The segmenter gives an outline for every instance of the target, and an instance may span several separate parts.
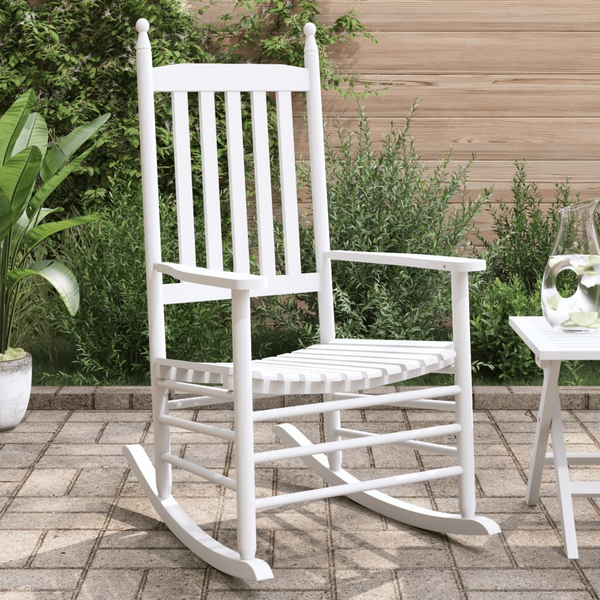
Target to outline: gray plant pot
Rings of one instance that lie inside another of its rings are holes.
[[[31,393],[32,371],[32,356],[28,353],[25,357],[10,361],[0,361],[0,432],[14,428],[22,419],[26,411]]]

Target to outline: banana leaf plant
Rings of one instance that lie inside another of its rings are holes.
[[[93,145],[76,155],[77,151],[100,129],[110,116],[106,114],[79,126],[48,149],[48,128],[40,114],[33,112],[35,93],[31,90],[18,98],[0,119],[0,354],[6,353],[11,339],[11,331],[23,292],[23,282],[30,277],[42,277],[55,288],[70,314],[75,315],[79,307],[79,285],[74,275],[64,264],[52,259],[34,260],[34,254],[39,256],[39,245],[56,233],[97,220],[99,215],[87,215],[46,222],[47,217],[64,212],[62,208],[45,208],[44,203],[48,197],[72,172],[76,171],[96,146]]]

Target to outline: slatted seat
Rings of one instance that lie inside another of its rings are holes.
[[[500,531],[491,519],[475,516],[475,490],[468,293],[468,273],[486,268],[483,260],[456,257],[330,250],[319,64],[314,25],[306,24],[305,68],[276,65],[171,65],[153,68],[147,20],[138,21],[137,56],[154,437],[154,465],[141,446],[125,446],[124,453],[152,504],[172,532],[199,557],[220,570],[239,577],[258,580],[273,577],[269,564],[256,557],[256,510],[343,495],[387,517],[437,532],[486,535]],[[364,262],[448,271],[452,290],[452,341],[343,340],[335,337],[331,261]],[[320,344],[259,360],[251,360],[251,298],[309,292],[318,294]],[[163,307],[171,304],[231,300],[233,362],[209,363],[167,358]],[[226,547],[196,525],[171,496],[173,467],[182,469],[237,493],[237,550]],[[170,91],[172,100],[179,262],[162,261],[154,94]],[[343,468],[343,450],[385,444],[455,458],[455,466],[400,474],[371,481],[360,481]],[[295,161],[292,92],[306,95],[316,270],[303,273],[301,261]],[[412,430],[378,434],[342,427],[341,411],[389,405],[444,411],[451,423]],[[255,498],[255,468],[259,463],[298,458],[325,480],[329,486],[266,498]],[[236,479],[171,453],[170,433],[171,426],[234,443]],[[379,490],[407,483],[423,482],[448,477],[458,477],[459,515],[430,510],[388,496]],[[310,440],[289,423],[275,425],[274,431],[286,447],[260,452],[254,449],[254,423],[323,413],[326,441]],[[224,233],[221,218],[221,188],[225,174],[219,172],[218,158],[222,136],[217,135],[216,93],[224,95],[231,231]],[[230,402],[234,413],[233,430],[204,422],[177,417],[172,411]],[[438,372],[453,374],[453,385],[370,395],[368,389]],[[203,194],[195,193],[192,177],[189,98],[198,103]],[[247,180],[253,184],[260,275],[251,274]],[[309,395],[306,404],[255,409],[254,399],[291,394]],[[273,203],[276,195],[281,206],[283,254],[276,257]],[[254,178],[246,178],[244,118],[250,119]],[[231,233],[233,270],[225,271],[226,239]],[[198,266],[197,239],[204,238],[206,262]],[[194,215],[204,211],[204,237],[196,229]],[[268,93],[274,93],[276,119],[270,119]],[[276,143],[278,169],[273,173],[272,144]],[[191,393],[190,398],[169,398],[173,391]],[[323,402],[314,402],[314,394],[323,394]],[[268,124],[277,124],[273,137]],[[242,109],[249,101],[250,115]],[[164,275],[178,282],[163,282]]]

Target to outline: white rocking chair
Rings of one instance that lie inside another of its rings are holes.
[[[319,63],[314,24],[305,25],[305,68],[277,65],[249,65],[182,64],[153,68],[147,20],[137,22],[137,55],[154,433],[154,466],[140,445],[125,446],[124,453],[155,509],[174,534],[197,556],[223,572],[246,579],[260,580],[274,577],[268,564],[256,557],[256,510],[343,495],[391,519],[436,532],[485,535],[500,532],[494,520],[475,516],[475,489],[468,289],[468,273],[485,269],[485,261],[454,257],[330,251]],[[452,288],[453,342],[430,342],[335,339],[331,265],[332,259],[450,271]],[[164,304],[228,299],[232,301],[233,363],[208,364],[167,359],[165,349]],[[292,353],[252,361],[250,303],[254,296],[318,292],[321,343]],[[237,551],[226,547],[198,527],[171,497],[171,469],[173,465],[237,492]],[[172,92],[179,254],[179,263],[164,263],[161,257],[154,105],[154,92]],[[306,92],[317,272],[301,274],[291,92]],[[361,482],[342,468],[342,450],[389,444],[456,458],[458,465]],[[456,411],[454,424],[376,435],[341,427],[340,411],[392,404],[400,407]],[[170,426],[235,442],[236,480],[170,453]],[[259,499],[255,496],[255,465],[268,461],[299,457],[330,486]],[[196,266],[188,108],[188,92],[199,94],[207,268]],[[214,92],[225,94],[234,272],[223,271]],[[448,514],[409,504],[377,491],[381,488],[458,476],[460,514]],[[250,274],[241,108],[241,92],[251,95],[260,275]],[[276,101],[286,275],[276,275],[266,93],[275,91]],[[253,423],[324,413],[326,443],[312,443],[294,426],[284,423],[273,428],[286,448],[255,454]],[[444,370],[454,374],[454,386],[380,395],[361,395],[358,391]],[[234,430],[230,430],[169,415],[173,409],[197,407],[223,402],[234,402]],[[325,402],[254,411],[253,398],[288,394],[323,394]],[[424,441],[428,438],[456,434],[457,447]],[[170,389],[198,395],[186,400],[168,400]],[[163,273],[181,282],[162,284]],[[455,402],[434,399],[454,395]]]

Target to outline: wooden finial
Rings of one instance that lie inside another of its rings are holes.
[[[148,20],[141,18],[136,23],[136,29],[138,33],[138,37],[136,46],[138,50],[148,50],[151,48],[149,38],[147,33],[149,29],[149,24]]]
[[[306,37],[304,51],[307,52],[318,52],[318,50],[315,39],[316,30],[316,26],[312,23],[306,23],[303,30]]]

